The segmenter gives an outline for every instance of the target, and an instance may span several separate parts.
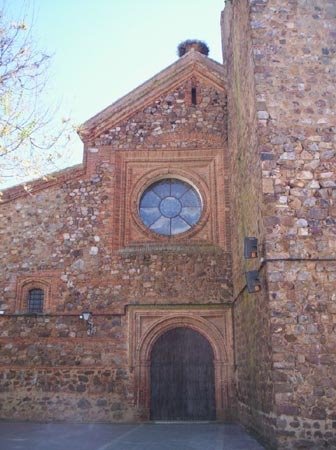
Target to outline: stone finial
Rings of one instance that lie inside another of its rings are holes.
[[[177,48],[177,52],[179,57],[181,57],[187,53],[192,49],[199,52],[204,55],[208,56],[209,52],[209,48],[207,44],[205,42],[198,40],[194,39],[190,39],[180,43]]]

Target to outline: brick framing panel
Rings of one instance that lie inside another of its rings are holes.
[[[41,271],[26,275],[19,275],[16,280],[16,294],[15,313],[27,313],[27,298],[29,290],[34,289],[42,289],[44,292],[43,313],[51,313],[56,311],[57,305],[55,299],[55,295],[59,281],[59,277],[60,271]]]
[[[181,327],[188,327],[200,333],[209,341],[214,353],[215,385],[216,413],[217,420],[231,420],[233,413],[233,366],[232,313],[231,308],[223,305],[211,307],[176,307],[171,306],[161,307],[149,306],[129,307],[128,315],[129,319],[129,361],[130,369],[134,374],[134,397],[141,417],[146,420],[150,418],[150,362],[152,349],[157,339],[170,329]]]
[[[114,197],[110,228],[115,230],[112,244],[115,249],[139,244],[180,242],[187,239],[196,243],[214,243],[225,249],[228,245],[229,223],[226,218],[227,214],[226,201],[222,198],[225,194],[223,174],[224,170],[224,149],[204,150],[169,150],[153,152],[111,152],[111,158],[114,158],[114,164],[116,171],[114,182]],[[141,194],[152,183],[160,179],[174,177],[179,178],[191,184],[200,192],[203,203],[203,212],[199,223],[189,231],[173,237],[160,236],[148,230],[141,222],[138,212],[138,206]]]

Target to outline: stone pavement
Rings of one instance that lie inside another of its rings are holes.
[[[0,450],[138,450],[261,450],[265,448],[250,436],[238,425],[209,423],[129,424],[74,424],[16,423],[0,422]]]

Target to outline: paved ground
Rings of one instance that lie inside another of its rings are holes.
[[[238,425],[209,423],[133,424],[57,424],[17,423],[0,422],[0,450],[132,450],[260,450],[264,448],[259,444]]]

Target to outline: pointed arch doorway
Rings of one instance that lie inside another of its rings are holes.
[[[151,352],[150,373],[150,420],[162,420],[166,421],[179,420],[216,420],[215,383],[214,354],[211,345],[205,337],[193,329],[186,327],[177,327],[167,331],[158,338],[154,344]]]

